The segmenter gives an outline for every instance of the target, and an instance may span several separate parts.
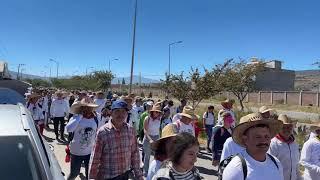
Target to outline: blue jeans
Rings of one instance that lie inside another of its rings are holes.
[[[212,136],[212,127],[213,129],[214,125],[207,125],[206,123],[205,127],[207,136],[207,148],[211,147],[210,146],[210,144]]]
[[[81,156],[73,155],[71,154],[70,171],[70,173],[67,179],[68,180],[73,180],[79,175],[82,162],[84,162],[85,168],[85,175],[88,180],[88,170],[90,158],[90,153],[89,155]]]

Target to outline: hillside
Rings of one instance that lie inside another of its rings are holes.
[[[297,71],[295,72],[296,76],[295,83],[295,89],[300,90],[304,90],[309,91],[307,90],[317,91],[319,90],[320,82],[320,70],[306,70],[302,71]]]

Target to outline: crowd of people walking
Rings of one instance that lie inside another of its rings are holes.
[[[175,106],[174,101],[169,99],[155,101],[151,98],[138,97],[133,94],[122,96],[116,94],[101,92],[73,91],[69,92],[58,90],[54,92],[44,89],[27,94],[27,106],[41,135],[52,122],[56,140],[67,142],[66,155],[70,161],[70,172],[67,179],[74,179],[79,175],[82,164],[85,168],[85,175],[87,179],[110,180],[144,179],[151,180],[186,180],[201,179],[199,171],[195,166],[200,149],[198,138],[200,132],[206,134],[205,150],[212,156],[212,166],[207,168],[218,168],[218,178],[225,180],[302,180],[320,180],[320,123],[309,124],[311,132],[301,149],[297,143],[294,132],[297,122],[283,114],[278,114],[273,110],[265,106],[261,107],[258,111],[238,118],[233,110],[234,101],[228,99],[220,103],[222,107],[218,112],[213,105],[208,106],[205,112],[200,116],[196,115],[194,108],[188,104],[188,99],[183,99]],[[154,160],[149,162],[152,155]],[[142,154],[138,149],[142,147]]]

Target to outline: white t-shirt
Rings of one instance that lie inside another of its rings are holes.
[[[257,161],[250,156],[245,150],[241,154],[244,159],[245,159],[247,166],[247,176],[246,180],[282,180],[284,179],[283,174],[283,168],[279,160],[275,158],[276,161],[279,168],[278,168],[268,155],[266,155],[266,160],[263,162]],[[239,157],[236,157],[232,159],[224,170],[222,179],[225,180],[244,180],[243,175],[244,177],[241,161]]]
[[[106,101],[105,99],[96,99],[95,98],[94,103],[98,105],[100,107],[97,107],[96,111],[97,113],[101,113],[102,110],[105,105]]]
[[[91,154],[92,149],[94,145],[96,136],[97,128],[97,124],[94,119],[95,118],[89,119],[91,120],[82,117],[82,115],[77,115],[79,116],[72,117],[69,122],[66,126],[67,132],[73,132],[74,134],[73,140],[70,143],[70,150],[71,154],[79,156],[82,156]]]
[[[176,123],[176,121],[181,119],[181,117],[180,113],[178,113],[174,115],[172,119],[173,124],[175,121]]]
[[[152,136],[159,136],[160,134],[160,123],[161,123],[159,119],[153,120],[151,117],[147,116],[146,119],[148,121],[146,121],[148,124],[148,134]]]
[[[209,112],[205,112],[203,115],[203,119],[205,119],[205,124],[208,125],[214,125],[214,114]]]
[[[179,120],[177,120],[174,124],[178,127],[179,133],[183,132],[187,132],[193,135],[194,137],[195,135],[195,130],[193,125],[191,124],[193,123],[187,124],[185,124]]]
[[[223,148],[221,156],[220,162],[232,155],[235,155],[240,153],[244,151],[245,149],[245,148],[239,145],[233,141],[232,137],[229,137],[225,142],[223,146]]]
[[[320,142],[317,137],[310,139],[304,143],[301,153],[300,165],[301,164],[305,167],[304,176],[303,174],[304,180],[320,180]]]
[[[64,117],[68,114],[70,109],[69,106],[69,102],[68,102],[63,99],[59,100],[60,99],[57,99],[53,101],[51,105],[50,112],[51,116],[54,117]]]

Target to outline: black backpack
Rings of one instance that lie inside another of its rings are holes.
[[[223,172],[226,167],[234,157],[239,157],[241,161],[243,173],[243,179],[246,180],[247,174],[247,165],[245,159],[239,154],[235,154],[237,155],[232,155],[220,162],[218,169],[218,180],[222,180],[222,178]],[[279,167],[274,157],[271,155],[267,153],[267,154],[276,166],[278,170],[279,168]]]
[[[74,136],[74,132],[69,132],[68,135],[68,143],[69,145],[72,140],[73,140]],[[94,116],[94,120],[97,126],[97,129],[99,127],[99,123],[97,117],[98,116]]]

